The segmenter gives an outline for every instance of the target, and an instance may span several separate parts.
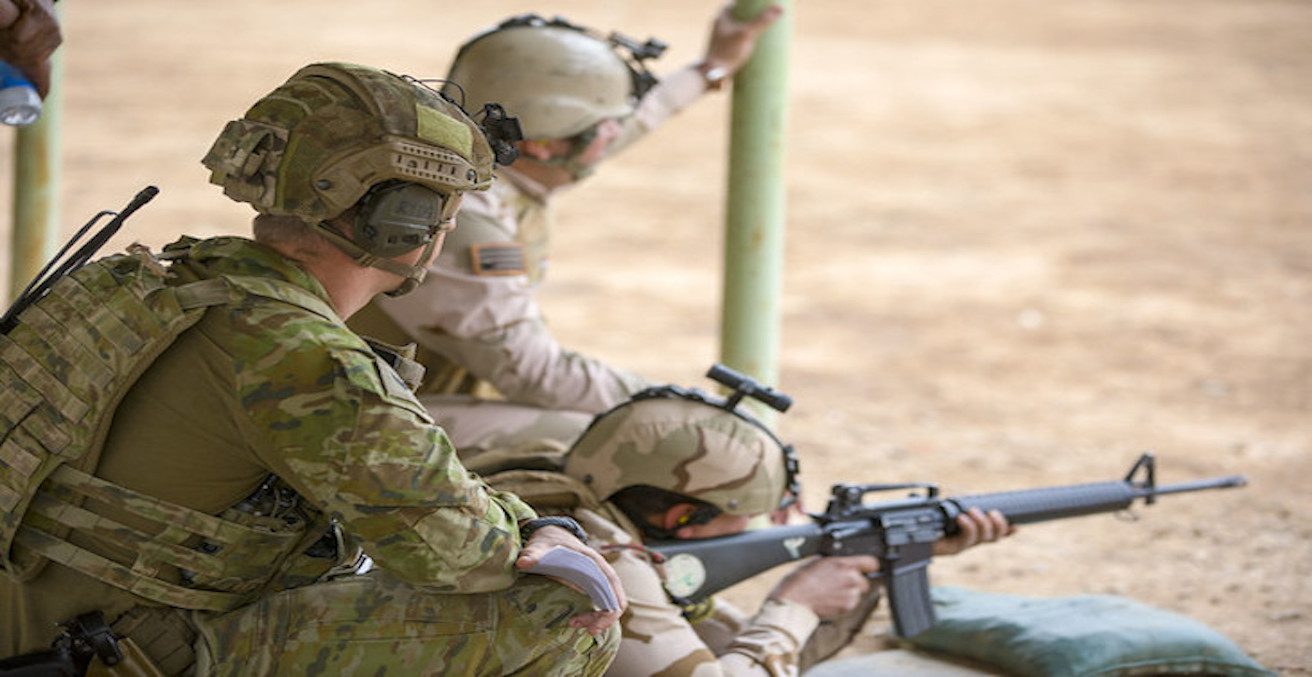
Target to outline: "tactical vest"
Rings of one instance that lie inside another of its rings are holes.
[[[327,520],[317,512],[294,516],[236,509],[214,516],[137,492],[93,476],[117,406],[144,371],[185,331],[197,323],[208,307],[225,304],[240,292],[276,297],[328,317],[337,317],[323,300],[291,284],[260,278],[223,277],[182,284],[172,283],[160,259],[182,256],[186,249],[168,250],[158,258],[136,244],[128,252],[90,262],[58,281],[47,294],[20,313],[17,324],[0,342],[0,573],[18,581],[32,580],[48,561],[55,561],[111,585],[168,606],[219,611],[240,607],[279,579],[278,587],[290,587],[317,579],[331,564],[303,569],[291,556],[304,552],[328,533]],[[151,522],[150,534],[121,524],[80,507],[86,498],[99,501]],[[133,551],[132,563],[119,563],[72,543],[69,537],[74,531]]]

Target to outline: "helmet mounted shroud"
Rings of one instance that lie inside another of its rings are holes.
[[[496,162],[501,165],[510,165],[518,158],[519,152],[516,143],[524,138],[521,126],[517,118],[508,115],[502,105],[495,103],[485,103],[478,115],[480,125],[494,153]]]
[[[797,478],[799,467],[794,448],[781,442],[764,424],[736,405],[748,395],[782,412],[792,399],[717,364],[708,375],[734,390],[727,398],[718,398],[700,390],[669,385],[647,388],[623,403],[595,417],[565,457],[563,472],[591,487],[598,498],[606,500],[625,489],[644,486],[694,499],[689,502],[711,505],[714,511],[703,511],[689,524],[704,521],[722,512],[737,515],[757,515],[792,506],[800,492]]]

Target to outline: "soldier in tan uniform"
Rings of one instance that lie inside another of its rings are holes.
[[[401,299],[380,299],[351,320],[357,332],[398,345],[415,342],[428,375],[420,397],[463,454],[470,450],[512,446],[516,441],[550,437],[569,444],[594,416],[650,384],[646,379],[560,345],[545,324],[534,293],[547,272],[554,196],[595,170],[602,160],[611,157],[732,76],[749,58],[759,35],[780,16],[781,8],[773,5],[749,22],[734,21],[727,8],[716,17],[703,59],[657,81],[642,64],[664,47],[654,40],[641,44],[621,37],[605,36],[561,20],[529,15],[513,18],[465,43],[453,61],[444,91],[473,109],[495,100],[521,121],[525,139],[519,143],[520,157],[511,167],[501,167],[491,191],[467,196],[456,229],[417,292]]]
[[[671,598],[664,585],[666,573],[658,558],[643,547],[644,541],[705,538],[741,532],[753,518],[785,509],[797,493],[795,454],[760,423],[727,402],[697,391],[668,387],[652,388],[597,418],[562,459],[559,471],[509,470],[488,476],[492,486],[517,493],[543,512],[570,514],[583,525],[593,543],[611,559],[624,584],[630,606],[622,618],[623,636],[618,656],[606,674],[620,676],[796,675],[837,652],[853,638],[880,599],[866,575],[879,569],[878,559],[868,556],[818,558],[802,564],[780,582],[753,613],[744,613],[719,597],[698,605],[683,605]],[[1008,535],[1012,530],[1002,514],[974,511],[960,517],[961,534],[935,543],[935,554],[949,554]]]
[[[259,675],[599,674],[615,652],[623,595],[614,572],[567,521],[543,520],[515,496],[493,490],[462,467],[450,442],[414,397],[393,364],[404,366],[404,357],[367,344],[342,322],[377,293],[400,294],[416,286],[452,223],[462,193],[489,185],[494,153],[482,130],[461,109],[413,79],[350,63],[307,65],[225,128],[203,161],[227,196],[255,207],[254,238],[181,239],[156,257],[143,250],[86,265],[17,317],[0,338],[0,422],[5,426],[0,449],[0,644],[0,670],[28,663],[91,663],[94,671],[114,663],[131,674]],[[550,577],[526,575],[554,547],[582,556],[616,596],[614,609],[595,609],[592,600]],[[160,318],[177,318],[179,306],[197,314],[157,358],[132,356]],[[139,366],[145,371],[108,405],[98,388]],[[77,418],[89,407],[104,437],[88,441]],[[127,355],[117,369],[97,355]],[[374,569],[355,573],[366,553]]]

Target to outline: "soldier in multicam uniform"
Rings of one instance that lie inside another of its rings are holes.
[[[700,675],[794,675],[833,655],[852,640],[880,599],[866,575],[879,569],[878,560],[871,556],[827,557],[805,562],[779,583],[754,614],[745,614],[720,597],[694,606],[673,601],[663,583],[667,573],[655,554],[643,548],[643,541],[706,538],[740,532],[755,518],[785,509],[797,493],[794,452],[758,421],[724,401],[697,391],[666,386],[647,390],[596,419],[564,457],[560,471],[508,470],[487,477],[492,486],[517,493],[544,513],[570,514],[582,525],[593,543],[608,556],[623,582],[630,606],[622,618],[623,636],[618,656],[606,674],[626,677]],[[960,517],[961,534],[935,543],[935,554],[949,554],[1008,535],[1013,530],[1001,514],[975,511]]]
[[[570,443],[594,416],[652,383],[645,378],[560,346],[546,326],[534,294],[547,269],[549,236],[554,224],[550,198],[592,172],[600,162],[634,142],[735,73],[749,59],[759,35],[783,13],[773,5],[748,22],[734,21],[727,7],[715,18],[703,59],[656,82],[641,61],[660,52],[661,45],[602,36],[560,19],[519,16],[467,41],[452,62],[445,91],[474,110],[489,101],[499,102],[522,122],[525,139],[514,167],[498,168],[499,179],[489,192],[467,196],[455,231],[417,292],[402,299],[379,299],[351,320],[357,332],[398,345],[415,342],[428,375],[420,397],[462,453],[548,437]]]
[[[462,193],[489,185],[494,152],[482,130],[461,109],[417,81],[365,66],[330,63],[308,65],[226,127],[203,161],[229,197],[255,207],[254,241],[242,238],[184,239],[164,249],[172,280],[211,307],[151,364],[113,412],[99,464],[87,473],[65,466],[40,485],[3,562],[43,560],[31,571],[0,570],[0,657],[39,651],[60,640],[61,624],[77,616],[79,639],[93,644],[101,660],[146,674],[243,675],[600,674],[618,644],[617,611],[595,610],[590,599],[552,578],[521,575],[553,546],[589,556],[617,589],[613,570],[560,520],[543,520],[515,496],[493,490],[462,467],[452,446],[389,364],[404,358],[369,345],[342,322],[378,292],[401,293],[416,285],[451,224]],[[6,444],[0,459],[11,462],[28,452]],[[376,566],[356,574],[364,552]]]

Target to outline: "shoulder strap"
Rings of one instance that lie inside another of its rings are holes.
[[[216,279],[224,281],[250,294],[277,299],[307,310],[328,320],[340,323],[344,323],[337,313],[325,300],[305,289],[292,283],[270,278],[234,275],[227,275]]]

